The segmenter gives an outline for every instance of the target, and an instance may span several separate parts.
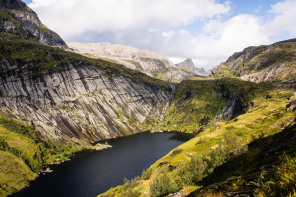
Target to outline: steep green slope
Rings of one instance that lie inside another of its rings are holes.
[[[158,161],[142,174],[141,178],[137,178],[128,182],[124,185],[112,189],[99,196],[132,196],[136,194],[138,196],[161,196],[180,191],[186,195],[194,191],[196,196],[208,185],[215,183],[216,179],[205,178],[209,177],[215,177],[213,173],[216,173],[217,167],[237,159],[240,155],[244,154],[248,155],[247,160],[241,162],[249,162],[254,165],[260,163],[256,166],[260,169],[265,163],[260,161],[260,157],[255,155],[260,153],[261,149],[258,145],[248,151],[248,146],[254,147],[250,143],[254,142],[259,139],[274,135],[288,130],[294,132],[295,117],[296,111],[287,110],[287,106],[296,99],[293,95],[295,91],[288,89],[278,89],[273,87],[272,84],[251,84],[247,82],[232,79],[227,82],[233,81],[222,92],[228,92],[225,90],[232,90],[233,84],[239,84],[246,88],[248,97],[242,97],[247,99],[240,99],[246,101],[241,103],[249,103],[248,107],[244,108],[244,113],[229,121],[211,122],[205,131],[198,133],[196,137],[173,150],[169,154]],[[224,174],[232,176],[232,171],[238,170],[237,166],[232,166],[224,170]],[[254,194],[254,190],[240,190],[249,195]],[[264,149],[271,148],[278,143],[269,143]],[[198,87],[198,83],[206,83],[198,81],[191,81],[187,84],[194,83]],[[231,192],[233,189],[221,189],[221,192]],[[215,103],[215,99],[209,97],[209,103]],[[212,89],[207,86],[207,92],[213,91],[217,86]],[[186,97],[186,92],[185,90],[180,98]],[[246,166],[250,166],[250,164],[242,163]],[[219,79],[214,81],[219,84]],[[237,187],[238,191],[243,187]],[[276,140],[277,137],[270,137]],[[291,189],[286,192],[293,192]],[[198,99],[195,104],[199,104]],[[183,113],[180,109],[178,113]],[[190,85],[187,87],[192,90]],[[193,126],[197,123],[192,122]],[[284,147],[283,150],[289,150]],[[176,112],[174,116],[178,116]],[[236,191],[234,187],[233,191]]]
[[[176,90],[174,98],[170,108],[168,110],[164,119],[156,128],[156,130],[163,131],[176,131],[196,134],[204,130],[210,125],[219,120],[229,120],[245,112],[245,111],[251,103],[250,99],[253,97],[253,91],[256,87],[256,84],[235,79],[222,79],[218,80],[198,78],[192,78],[192,79],[183,81],[176,85]]]
[[[68,159],[72,154],[83,148],[90,148],[74,145],[70,145],[58,147],[39,138],[38,134],[33,127],[10,119],[0,115],[0,196],[5,196],[21,189],[26,186],[29,182],[37,177],[37,173],[41,171],[46,165],[53,163],[61,162]]]
[[[200,189],[189,195],[192,196],[201,196],[213,194],[223,194],[232,193],[232,196],[236,195],[251,194],[257,196],[284,196],[295,195],[296,172],[296,150],[295,146],[296,130],[295,118],[293,123],[288,122],[285,128],[282,132],[266,137],[262,137],[259,139],[254,141],[248,145],[248,151],[238,157],[234,157],[221,166],[215,169],[213,173],[202,182],[206,189],[202,193]]]

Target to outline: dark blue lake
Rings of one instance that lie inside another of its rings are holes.
[[[51,168],[55,171],[51,173],[41,176],[31,183],[29,187],[14,195],[16,197],[33,197],[37,196],[48,197],[64,197],[68,196],[75,197],[93,197],[108,190],[110,188],[122,184],[125,177],[130,179],[136,176],[141,175],[142,171],[176,147],[184,142],[173,138],[172,139],[173,133],[150,133],[146,132],[126,137],[109,140],[108,143],[114,147],[100,151],[88,151],[80,153],[73,157],[70,161]]]

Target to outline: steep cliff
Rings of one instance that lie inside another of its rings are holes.
[[[21,1],[0,0],[0,32],[1,36],[0,41],[0,196],[5,196],[17,191],[28,185],[31,180],[36,178],[41,170],[48,164],[59,163],[69,158],[74,153],[80,150],[94,148],[99,149],[104,146],[99,144],[93,147],[92,143],[105,139],[128,135],[148,130],[165,112],[164,107],[168,105],[173,92],[167,82],[157,80],[137,71],[106,60],[89,58],[78,54],[61,50],[68,48],[64,41],[56,34],[44,26],[39,20],[36,14]]]
[[[20,0],[0,0],[0,27],[1,39],[21,38],[26,39],[35,40],[42,44],[59,47],[64,49],[68,48],[65,42],[61,39],[59,35],[49,29],[44,25],[40,21],[36,13],[28,7]]]
[[[107,61],[90,59],[73,53],[27,41],[0,41],[1,56],[0,103],[0,111],[8,116],[29,123],[35,127],[43,138],[59,142],[63,141],[92,142],[109,138],[128,135],[148,129],[149,124],[153,123],[162,112],[162,108],[168,100],[171,89],[167,83],[153,79],[141,73]]]
[[[170,60],[163,56],[150,51],[122,45],[117,44],[103,43],[85,43],[71,42],[67,42],[67,44],[73,51],[81,54],[87,56],[95,58],[104,58],[122,64],[127,67],[144,73],[152,77],[172,82],[179,82],[187,78],[195,76],[197,74],[189,70],[180,69],[175,66]]]
[[[295,82],[296,68],[296,39],[292,39],[265,46],[253,47],[249,47],[245,49],[241,52],[235,53],[225,62],[219,65],[212,70],[212,75],[219,77],[239,77],[244,80],[255,82],[272,81],[280,81],[288,83],[292,83]]]

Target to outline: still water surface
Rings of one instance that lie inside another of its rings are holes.
[[[147,132],[122,138],[112,139],[107,142],[114,147],[100,151],[89,151],[81,153],[73,157],[70,161],[54,167],[52,166],[53,172],[40,177],[31,183],[31,186],[14,195],[16,197],[42,197],[64,197],[68,196],[75,197],[93,197],[108,190],[110,188],[122,184],[125,177],[129,179],[141,174],[143,169],[147,168],[157,160],[165,155],[173,149],[184,142],[176,139],[172,139],[173,133],[149,133]]]

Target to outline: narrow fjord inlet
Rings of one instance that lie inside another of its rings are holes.
[[[114,147],[101,151],[89,151],[81,153],[71,159],[71,161],[64,163],[55,167],[53,172],[40,177],[31,183],[30,187],[26,188],[13,196],[16,197],[39,196],[46,197],[61,197],[65,196],[78,197],[92,197],[104,192],[111,188],[123,183],[124,178],[130,179],[136,176],[141,175],[142,171],[176,147],[184,142],[184,141],[173,139],[174,134],[170,133],[150,133],[147,132],[139,134],[110,140],[108,143]]]

